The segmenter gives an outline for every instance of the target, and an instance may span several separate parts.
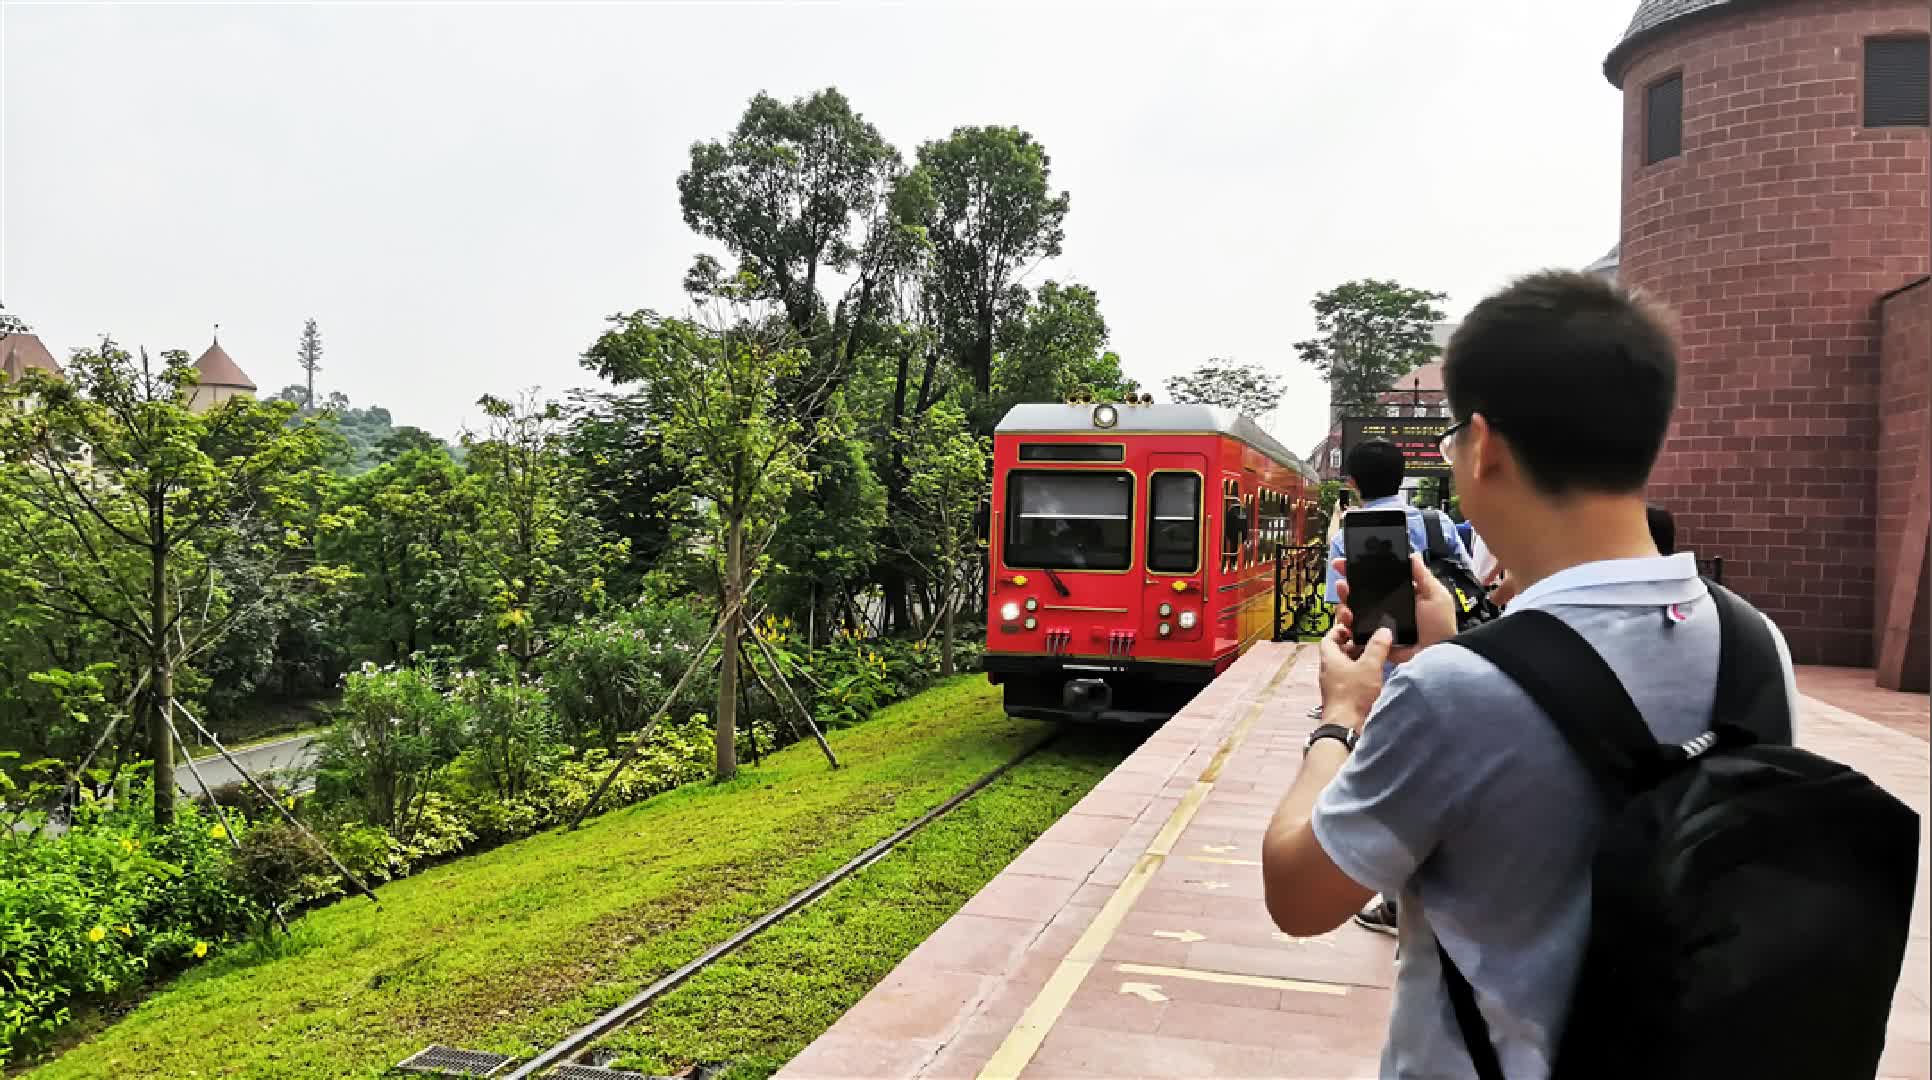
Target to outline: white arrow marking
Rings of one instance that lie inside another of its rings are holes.
[[[1224,889],[1230,887],[1229,883],[1221,881],[1211,880],[1203,880],[1189,879],[1189,883],[1194,883],[1211,890],[1215,890]]]
[[[1223,854],[1236,850],[1236,845],[1203,845],[1202,850],[1210,853]]]
[[[1186,943],[1192,943],[1205,940],[1205,936],[1190,930],[1177,932],[1171,931],[1155,931],[1152,936],[1170,939]]]
[[[1282,932],[1277,931],[1272,935],[1275,940],[1287,943],[1297,943],[1316,944],[1331,948],[1335,947],[1335,941],[1327,936],[1304,938],[1296,938]]]
[[[1157,984],[1138,982],[1124,982],[1119,989],[1119,993],[1136,995],[1146,1002],[1158,1003],[1165,1002],[1169,1000],[1160,990]]]

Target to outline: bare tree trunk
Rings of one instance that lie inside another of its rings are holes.
[[[153,809],[156,826],[165,826],[173,822],[176,792],[171,716],[174,692],[172,667],[168,655],[167,539],[160,523],[161,508],[151,509],[150,585],[148,639],[151,668],[151,709],[148,734],[153,764]]]
[[[958,600],[955,590],[949,587],[944,593],[941,601],[944,606],[941,666],[940,673],[942,677],[949,677],[955,674],[955,616],[958,605]],[[949,555],[948,566],[952,565]]]
[[[744,528],[742,520],[734,518],[727,529],[725,588],[724,592],[725,614],[715,736],[715,778],[721,781],[733,778],[737,770],[735,739],[741,638],[743,628],[741,598],[743,583]]]

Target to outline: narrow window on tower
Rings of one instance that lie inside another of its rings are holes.
[[[1645,133],[1644,164],[1649,165],[1677,156],[1682,152],[1682,75],[1678,74],[1651,84],[1646,91],[1645,106]]]
[[[1869,39],[1865,42],[1864,91],[1864,127],[1928,126],[1932,119],[1932,84],[1927,75],[1932,63],[1932,39],[1923,36]]]

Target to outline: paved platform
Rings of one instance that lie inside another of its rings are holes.
[[[1260,645],[1140,748],[778,1075],[789,1080],[840,1078],[1275,1077],[1309,1080],[1374,1079],[1391,1000],[1395,942],[1349,924],[1319,939],[1295,941],[1275,932],[1263,909],[1258,850],[1266,823],[1297,770],[1316,692],[1313,648]],[[1866,772],[1927,815],[1928,749],[1924,740],[1807,695],[1801,705],[1801,741]],[[1918,908],[1881,1074],[1887,1080],[1932,1080],[1928,1006],[1927,854],[1922,833]]]

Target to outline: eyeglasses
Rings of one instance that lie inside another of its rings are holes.
[[[1460,432],[1469,426],[1470,420],[1466,419],[1453,424],[1444,431],[1439,440],[1438,447],[1439,454],[1445,463],[1453,465],[1453,456],[1452,447],[1456,437]]]

